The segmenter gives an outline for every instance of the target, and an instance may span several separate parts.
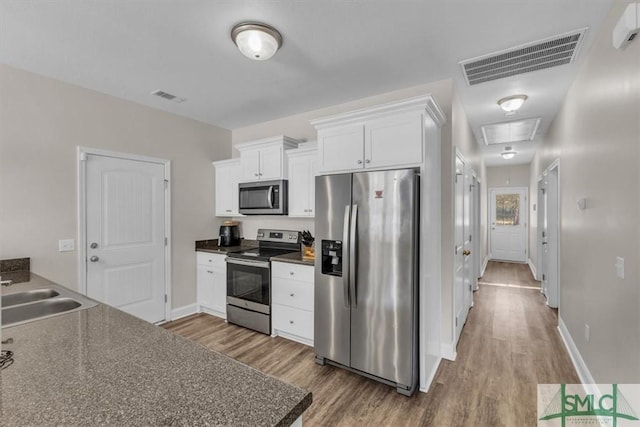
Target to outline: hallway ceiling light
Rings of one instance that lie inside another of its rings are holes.
[[[282,45],[283,40],[281,34],[273,27],[264,23],[254,22],[241,22],[233,27],[231,34],[231,38],[243,55],[250,59],[262,61],[270,59]]]
[[[520,95],[515,95],[502,98],[497,102],[500,107],[507,113],[511,113],[516,111],[521,108],[521,107],[528,98],[528,96],[523,94],[518,94]]]
[[[506,148],[505,146],[505,151],[501,153],[501,156],[504,158],[502,159],[508,160],[513,159],[517,153],[514,151],[513,151],[511,146],[507,146]]]

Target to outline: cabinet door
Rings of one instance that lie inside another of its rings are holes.
[[[337,127],[318,131],[318,166],[320,172],[336,172],[357,170],[363,168],[364,149],[363,145],[364,137],[364,126],[360,124]]]
[[[260,149],[260,165],[259,180],[265,180],[280,179],[284,177],[282,164],[283,162],[283,150],[281,146],[277,146],[273,147],[269,147]]]
[[[369,121],[365,125],[365,168],[373,168],[390,167],[421,164],[423,159],[422,128],[422,112],[411,112]]]
[[[305,217],[310,215],[309,208],[309,189],[310,173],[308,169],[309,162],[308,157],[298,156],[296,157],[290,157],[288,161],[289,175],[289,183],[288,192],[289,202],[289,216],[301,216]]]
[[[249,182],[258,181],[260,178],[260,150],[256,149],[254,150],[246,150],[241,152],[240,161],[241,172],[240,177],[242,182]]]
[[[315,177],[317,174],[317,158],[314,154],[314,156],[310,157],[308,161],[309,180],[308,187],[309,200],[308,209],[309,216],[314,217],[315,215]]]
[[[213,270],[212,287],[212,297],[211,308],[222,315],[226,319],[226,297],[227,293],[226,286],[226,270]]]
[[[211,266],[203,265],[197,265],[197,294],[198,306],[211,309],[213,305],[213,294],[214,272]]]
[[[216,216],[221,216],[226,217],[239,215],[238,198],[238,185],[240,177],[240,162],[236,164],[230,165],[217,165],[215,172],[216,181],[215,185],[216,195],[215,193],[216,205]]]

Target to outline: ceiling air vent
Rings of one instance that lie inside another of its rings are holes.
[[[579,50],[587,28],[578,30],[516,47],[460,62],[466,81],[470,86],[486,82],[566,64],[573,62]]]
[[[529,141],[533,140],[535,136],[540,123],[540,118],[532,118],[534,119],[529,119],[484,125],[481,128],[484,140],[487,145],[502,144],[523,141]]]
[[[150,94],[172,101],[178,103],[184,102],[186,100],[185,98],[181,98],[169,93],[159,90],[154,91]]]

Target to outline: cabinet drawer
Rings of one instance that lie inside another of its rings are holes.
[[[280,278],[303,281],[310,283],[313,283],[314,279],[314,267],[305,265],[279,262],[272,262],[272,278]]]
[[[272,316],[273,329],[301,337],[313,341],[313,312],[282,306],[278,304],[273,304],[272,308],[273,310]]]
[[[272,291],[272,302],[275,304],[280,304],[296,308],[312,311],[314,307],[314,289],[312,284],[295,280],[277,278],[273,280]]]
[[[225,260],[226,256],[225,254],[216,254],[205,252],[197,252],[197,265],[206,265],[213,268],[218,270],[222,269],[226,269],[226,264]]]

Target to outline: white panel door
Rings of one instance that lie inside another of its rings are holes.
[[[163,164],[94,155],[87,155],[86,166],[86,238],[87,296],[153,323],[165,320],[165,168]]]
[[[241,170],[240,177],[242,182],[249,182],[256,181],[260,179],[260,153],[258,149],[254,150],[245,150],[241,152],[241,159],[240,164]]]
[[[294,156],[288,158],[289,176],[289,191],[288,195],[289,199],[288,215],[291,217],[304,217],[313,216],[310,212],[310,196],[309,192],[310,186],[314,185],[311,173],[309,170],[309,156]],[[311,156],[316,157],[313,153]]]
[[[526,252],[527,244],[527,188],[517,188],[490,189],[490,248],[491,258],[497,260],[520,262],[526,262],[527,258]]]
[[[474,261],[475,251],[472,244],[473,240],[472,234],[473,234],[472,220],[473,206],[472,200],[473,184],[473,177],[469,167],[465,167],[464,180],[463,221],[463,242],[464,247],[463,251],[464,261],[464,285],[463,289],[464,301],[464,307],[468,310],[473,304],[473,290],[475,285],[474,268]],[[466,322],[466,312],[464,316]]]
[[[283,150],[282,146],[274,146],[260,149],[260,180],[266,180],[281,179],[285,175],[283,171]]]
[[[454,218],[454,305],[455,344],[457,343],[464,325],[469,308],[466,302],[467,298],[465,288],[465,257],[464,253],[465,241],[465,231],[464,227],[465,219],[464,207],[465,193],[465,165],[462,159],[456,155],[455,173]]]

